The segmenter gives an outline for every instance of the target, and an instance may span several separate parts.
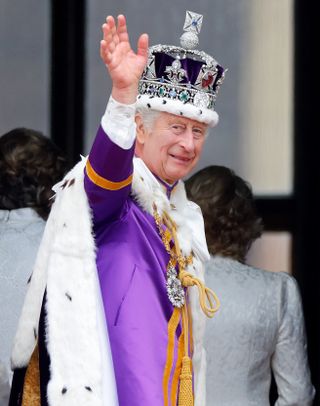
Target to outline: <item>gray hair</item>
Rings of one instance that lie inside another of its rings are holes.
[[[156,120],[159,116],[161,113],[161,112],[156,110],[144,108],[145,107],[140,107],[136,109],[136,114],[139,114],[142,118],[144,124],[147,130],[150,131],[152,128]]]

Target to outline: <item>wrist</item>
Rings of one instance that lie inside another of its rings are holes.
[[[114,87],[112,88],[112,92],[111,94],[113,99],[118,102],[124,104],[133,104],[136,102],[136,98],[138,94],[138,90],[137,86],[129,86],[131,87],[121,88]]]

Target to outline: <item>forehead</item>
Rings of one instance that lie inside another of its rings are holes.
[[[205,129],[209,126],[207,124],[182,116],[180,116],[165,112],[160,112],[159,115],[158,120],[163,123],[171,124],[176,123],[187,125],[190,125],[194,127],[200,127]]]

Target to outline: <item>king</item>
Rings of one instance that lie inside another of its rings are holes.
[[[219,307],[219,299],[204,285],[202,264],[209,258],[204,231],[203,219],[199,207],[187,200],[183,180],[198,163],[209,129],[218,123],[218,115],[214,109],[217,92],[224,76],[224,69],[210,55],[195,49],[203,17],[188,11],[180,46],[158,45],[148,48],[148,35],[141,34],[135,53],[131,47],[124,16],[108,17],[102,27],[103,32],[100,53],[112,82],[112,92],[88,158],[84,158],[55,188],[56,196],[34,271],[15,343],[12,360],[17,372],[24,370],[24,383],[17,392],[25,404],[57,406],[63,405],[146,406],[205,406],[205,358],[202,343],[206,315],[211,318]]]

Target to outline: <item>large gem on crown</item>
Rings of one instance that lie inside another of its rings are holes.
[[[207,72],[203,75],[202,80],[202,86],[203,88],[207,88],[212,85],[214,81],[214,77],[217,75],[212,72]]]

